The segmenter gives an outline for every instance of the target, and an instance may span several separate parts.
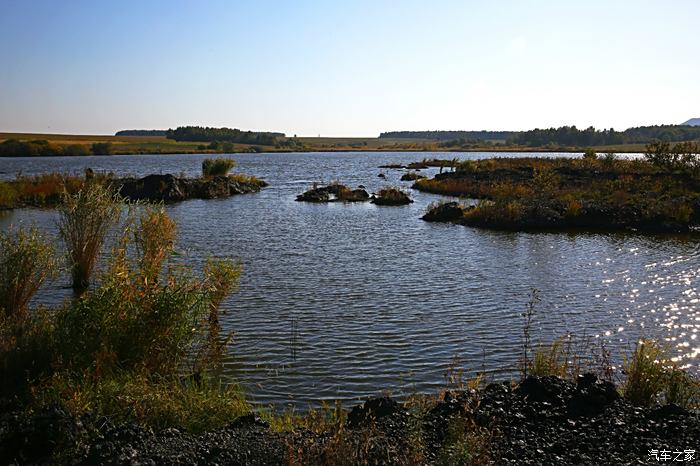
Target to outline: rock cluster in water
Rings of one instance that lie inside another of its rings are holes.
[[[170,174],[164,175],[151,175],[141,178],[122,178],[113,180],[111,184],[120,195],[132,200],[162,201],[167,203],[180,201],[188,199],[208,199],[223,198],[238,194],[256,192],[268,184],[263,181],[252,178],[234,178],[226,176],[219,176],[208,178],[193,178],[177,177]]]
[[[367,201],[371,198],[365,189],[361,188],[352,190],[344,185],[338,183],[320,187],[315,187],[297,196],[296,201],[323,203],[328,202],[362,202]]]

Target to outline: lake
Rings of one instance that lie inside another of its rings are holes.
[[[365,185],[370,192],[391,184],[409,189],[411,183],[398,181],[404,170],[379,169],[380,164],[416,162],[424,158],[477,158],[519,155],[474,153],[357,153],[234,154],[238,171],[263,178],[271,184],[259,193],[219,200],[191,200],[167,207],[179,226],[178,248],[187,262],[198,268],[209,255],[240,258],[245,267],[239,291],[224,304],[223,328],[236,333],[221,376],[228,382],[239,381],[256,402],[278,405],[292,404],[300,408],[336,399],[348,404],[364,396],[390,391],[395,395],[431,391],[445,384],[445,374],[455,357],[466,371],[487,370],[499,379],[516,375],[525,311],[532,287],[539,289],[541,301],[535,308],[533,340],[548,342],[569,333],[607,345],[616,364],[641,336],[665,340],[687,368],[698,373],[700,317],[698,291],[700,268],[698,236],[576,233],[507,233],[420,221],[427,206],[442,197],[411,191],[415,204],[399,207],[380,207],[369,204],[306,204],[294,200],[313,183],[339,180],[349,186]],[[199,175],[204,155],[136,155],[128,156],[0,159],[0,178],[13,178],[18,171],[26,175],[48,172],[82,173],[86,167],[122,175],[161,173]],[[23,209],[0,215],[0,229],[17,222],[34,223],[56,235],[54,210]],[[41,289],[35,303],[58,304],[69,295],[67,276]]]

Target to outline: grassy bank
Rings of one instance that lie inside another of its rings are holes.
[[[61,205],[65,196],[78,193],[89,183],[98,184],[115,193],[136,200],[172,202],[195,198],[211,199],[227,197],[231,195],[258,191],[268,184],[254,176],[228,172],[236,165],[232,159],[222,158],[218,159],[204,159],[202,167],[202,176],[198,178],[177,177],[170,175],[152,175],[142,178],[117,178],[109,174],[94,173],[91,169],[87,169],[84,177],[72,175],[65,175],[56,173],[31,176],[18,175],[14,180],[4,181],[0,180],[0,210],[28,207],[55,207]]]
[[[649,148],[646,160],[620,160],[611,155],[602,158],[592,154],[581,159],[499,158],[474,161],[452,161],[449,169],[431,179],[418,179],[412,187],[421,191],[481,200],[476,206],[434,204],[426,216],[427,220],[450,221],[467,225],[517,230],[540,229],[588,228],[605,230],[630,229],[645,231],[688,231],[700,222],[700,178],[698,174],[698,147],[692,146],[687,154],[675,154],[667,147],[659,149]]]
[[[55,134],[23,133],[0,133],[0,146],[8,140],[32,144],[31,149],[23,148],[22,155],[76,155],[145,154],[208,153],[274,152],[290,152],[385,151],[407,152],[414,151],[445,152],[583,152],[586,147],[557,146],[535,147],[513,145],[493,141],[463,145],[447,145],[443,142],[428,139],[339,137],[314,137],[282,138],[277,145],[255,145],[231,143],[225,146],[198,142],[175,141],[164,136],[61,135]],[[595,148],[600,152],[641,152],[645,147],[639,143],[613,146],[602,146]]]

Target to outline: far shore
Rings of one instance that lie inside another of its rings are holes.
[[[482,144],[474,144],[467,147],[452,146],[444,148],[441,141],[424,139],[361,137],[302,137],[285,139],[294,142],[293,146],[256,145],[233,143],[225,151],[221,149],[215,150],[208,147],[208,143],[198,142],[175,141],[161,136],[64,135],[60,134],[17,133],[0,133],[0,144],[8,140],[15,140],[23,142],[43,142],[51,148],[35,155],[54,156],[99,155],[188,154],[255,153],[281,153],[304,152],[329,153],[340,152],[430,152],[455,153],[487,152],[491,153],[504,152],[533,153],[583,153],[588,147],[560,146],[545,146],[537,147],[509,145],[502,141],[486,141]],[[644,151],[644,144],[625,144],[612,146],[598,146],[591,148],[600,153],[639,153]],[[9,157],[0,151],[0,157]]]

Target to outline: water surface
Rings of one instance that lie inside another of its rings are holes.
[[[494,154],[436,154],[422,153],[236,154],[237,170],[266,179],[271,185],[259,193],[222,200],[191,200],[167,207],[179,226],[179,248],[196,268],[210,255],[241,258],[245,266],[239,292],[225,303],[224,328],[236,332],[230,356],[225,360],[224,379],[241,382],[258,402],[279,404],[294,403],[301,408],[325,399],[349,401],[390,389],[394,394],[429,391],[444,383],[444,373],[456,355],[465,369],[501,371],[501,377],[513,374],[520,352],[523,316],[531,288],[540,289],[541,302],[535,307],[534,339],[546,341],[569,333],[606,342],[615,362],[641,336],[665,339],[685,366],[698,371],[700,316],[698,309],[699,242],[691,236],[645,236],[630,234],[508,233],[422,222],[419,217],[438,196],[412,192],[415,203],[405,207],[379,207],[369,204],[305,204],[293,200],[313,182],[339,180],[353,187],[363,184],[372,192],[385,185],[411,186],[398,180],[404,171],[376,168],[386,163],[406,163],[428,157],[480,158]],[[80,173],[87,167],[122,175],[143,175],[152,173],[199,174],[203,155],[143,155],[133,156],[0,159],[0,177],[11,178],[20,170],[26,175],[54,171]],[[33,222],[55,233],[55,212],[27,208],[0,217],[0,229],[14,222]],[[65,298],[67,277],[43,289],[36,301],[52,305]]]

